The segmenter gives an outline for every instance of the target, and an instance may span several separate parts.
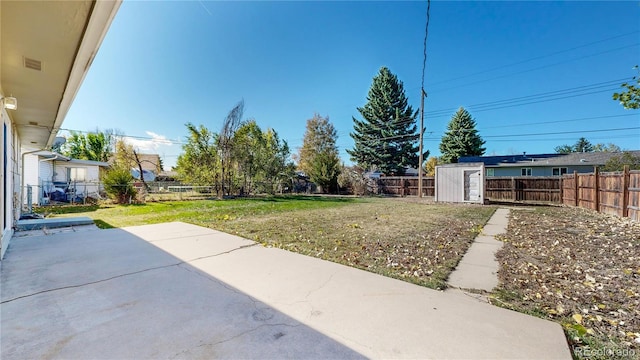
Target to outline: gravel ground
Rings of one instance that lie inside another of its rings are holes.
[[[496,254],[501,266],[499,273],[500,286],[491,297],[492,303],[559,322],[564,327],[575,357],[581,359],[640,359],[640,224],[629,220],[577,208],[559,207],[539,207],[533,209],[512,211],[507,233],[499,237],[506,245]]]

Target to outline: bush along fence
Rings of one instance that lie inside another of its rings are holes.
[[[636,221],[640,221],[640,170],[630,170],[626,166],[622,172],[600,173],[596,167],[595,173],[581,174],[576,173],[555,177],[498,177],[485,179],[485,198],[493,202],[545,203],[560,204],[585,208],[622,217],[628,217]]]

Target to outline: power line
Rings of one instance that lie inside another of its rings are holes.
[[[572,119],[561,120],[551,121],[538,122],[518,124],[483,127],[480,131],[487,129],[503,128],[512,127],[517,127],[533,125],[552,124],[559,123],[580,121],[585,120],[589,120],[600,119],[622,117],[633,116],[637,116],[637,114],[623,114],[619,115],[612,115],[593,117],[587,117]]]
[[[622,77],[621,79],[611,80],[605,82],[583,85],[576,87],[517,97],[470,105],[465,108],[478,112],[490,111],[513,107],[528,105],[576,97],[589,95],[606,92],[614,91],[618,88],[618,84],[622,81],[628,80]],[[456,108],[447,108],[425,112],[425,116],[436,117],[441,117],[448,116],[457,110]],[[399,119],[399,124],[411,123],[416,120],[411,117],[404,117]],[[608,88],[596,91],[588,91],[614,85],[616,83],[616,88]]]
[[[514,63],[503,65],[473,73],[433,83],[432,85],[436,85],[466,78],[510,67],[545,58],[554,56],[560,54],[569,52],[596,44],[610,41],[611,40],[623,37],[640,33],[640,31],[633,31],[633,32],[622,34],[592,42],[567,49],[523,60]]]
[[[619,128],[591,130],[566,131],[562,132],[535,133],[531,134],[523,134],[521,133],[517,134],[495,135],[491,135],[483,136],[483,138],[492,138],[513,137],[536,136],[558,135],[561,134],[578,134],[582,133],[605,132],[617,131],[630,130],[635,130],[640,129],[640,127],[627,127],[625,128]]]
[[[558,62],[533,68],[512,73],[481,80],[470,82],[460,85],[444,88],[438,89],[439,92],[450,90],[486,82],[491,81],[524,73],[543,69],[579,60],[582,60],[587,58],[628,48],[633,47],[640,45],[640,43],[635,43],[624,46],[591,54],[582,56],[572,59]]]
[[[569,88],[534,94],[511,98],[475,104],[465,106],[469,109],[484,108],[491,108],[512,103],[525,102],[531,100],[539,100],[549,98],[548,101],[556,100],[561,98],[555,98],[552,96],[557,96],[571,94],[578,94],[590,90],[594,90],[599,88],[608,87],[615,85],[618,87],[622,81],[628,80],[628,77],[619,79]],[[431,115],[438,115],[444,112],[448,114],[458,109],[454,108],[447,108],[449,109],[434,110],[427,113]]]

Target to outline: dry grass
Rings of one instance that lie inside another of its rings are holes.
[[[512,211],[507,234],[502,237],[506,244],[497,255],[502,267],[499,273],[501,284],[494,297],[495,303],[559,322],[565,328],[576,357],[587,359],[636,359],[640,357],[640,224],[628,220],[576,208],[538,208],[534,211]]]
[[[247,199],[156,202],[138,205],[111,205],[80,207],[52,207],[42,210],[62,216],[89,216],[102,228],[118,227],[174,221],[182,221],[233,233],[272,246],[336,262],[433,288],[442,289],[448,276],[462,257],[479,231],[493,213],[496,208],[476,205],[455,205],[435,204],[415,198],[355,198],[333,197],[285,196]]]
[[[219,224],[216,228],[261,242],[267,246],[277,247],[359,268],[430,287],[440,289],[444,288],[446,279],[464,254],[479,231],[495,210],[491,207],[430,204],[399,199],[369,199],[358,203],[332,208],[308,210],[256,217],[241,217]]]

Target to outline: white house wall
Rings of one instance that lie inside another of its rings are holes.
[[[38,190],[40,183],[39,178],[40,170],[39,157],[34,154],[25,154],[24,157],[24,185],[25,189],[23,189],[24,199],[24,204],[27,204],[27,187],[31,186],[32,190],[32,203],[37,205],[38,201]]]
[[[55,182],[68,182],[67,173],[68,173],[67,168],[82,168],[86,169],[86,181],[76,183],[76,195],[89,195],[97,193],[100,191],[100,177],[99,166],[95,165],[90,165],[74,164],[73,162],[55,161]]]
[[[0,182],[2,185],[2,191],[0,191],[0,218],[1,222],[0,249],[0,259],[3,258],[13,234],[13,226],[19,215],[19,208],[20,180],[20,158],[19,153],[20,145],[20,141],[16,132],[13,124],[5,109],[0,107],[2,122],[1,139],[3,151],[3,155],[0,159]]]

